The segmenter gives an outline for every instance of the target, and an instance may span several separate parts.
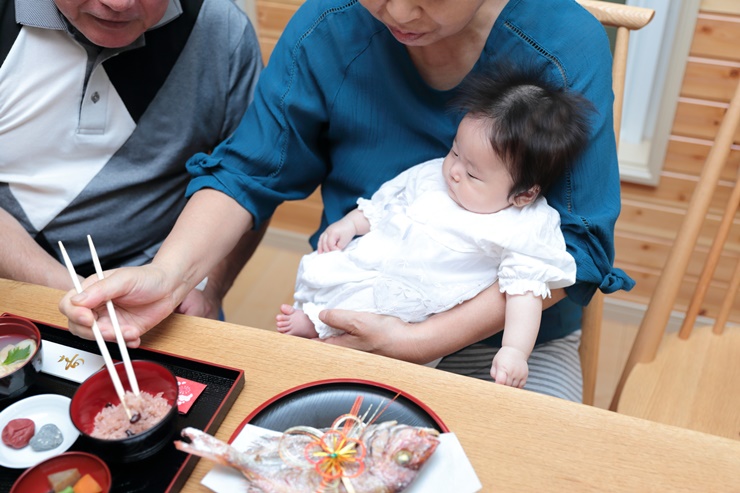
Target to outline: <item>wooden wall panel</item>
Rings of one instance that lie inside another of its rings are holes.
[[[273,49],[285,26],[298,8],[303,2],[303,0],[276,0],[272,1],[264,0],[257,0],[256,5],[258,29],[258,36],[264,62],[268,62]]]
[[[657,274],[663,267],[672,245],[672,240],[656,239],[643,235],[635,235],[624,231],[616,235],[615,246],[620,253],[620,259],[624,259],[622,265],[631,266],[638,266],[648,269]],[[725,286],[729,283],[737,260],[737,251],[721,256],[716,271],[715,280]],[[702,271],[702,265],[706,258],[710,245],[706,244],[696,249],[694,256],[688,270],[689,276],[698,278]]]
[[[719,126],[727,108],[727,103],[681,97],[678,102],[672,134],[677,135],[698,138],[702,139],[713,140],[716,135]],[[735,144],[740,144],[740,127],[736,133],[734,140]]]
[[[319,227],[323,208],[320,193],[318,190],[304,200],[287,202],[281,205],[276,211],[271,222],[271,226],[307,235],[313,234]]]
[[[702,0],[700,6],[701,11],[725,14],[735,14],[740,15],[740,2],[737,0]]]
[[[629,292],[619,291],[608,296],[612,298],[635,303],[647,304],[651,297],[658,279],[658,272],[650,270],[640,266],[631,266],[627,264],[617,264],[621,268],[637,282],[635,288]],[[706,299],[700,311],[700,315],[712,318],[716,317],[727,289],[726,283],[713,283],[708,290]],[[697,280],[694,276],[690,276],[685,279],[680,288],[676,309],[681,310],[687,306],[695,289]],[[735,321],[740,320],[740,303],[736,303],[731,311],[730,320]]]
[[[264,61],[265,65],[269,59],[274,48],[277,42],[277,39],[271,39],[260,37],[260,49],[263,61]]]
[[[690,51],[691,56],[703,57],[720,60],[737,60],[740,43],[740,17],[728,15],[704,14],[699,14]]]
[[[623,198],[622,211],[617,223],[616,230],[621,233],[643,237],[647,240],[658,242],[673,242],[687,208],[660,205],[647,201],[628,198]],[[716,235],[723,211],[718,211],[708,216],[701,229],[699,245],[709,245]],[[731,251],[740,252],[740,218],[736,218],[732,229],[729,235],[727,248]],[[623,251],[616,249],[617,257],[622,258]]]
[[[711,145],[711,141],[700,139],[688,138],[674,135],[669,142],[663,170],[678,173],[695,175],[701,170],[707,158]],[[724,168],[721,175],[721,179],[730,181],[734,181],[740,171],[740,146],[736,146],[729,155],[728,162]]]
[[[740,73],[740,62],[723,60],[715,60],[697,57],[690,57],[687,64],[681,93],[686,97],[714,101],[728,101],[731,97],[737,84]]]

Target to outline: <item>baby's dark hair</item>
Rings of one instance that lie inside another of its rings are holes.
[[[560,88],[548,83],[532,69],[516,69],[509,67],[501,67],[495,72],[469,77],[462,85],[455,101],[457,107],[467,112],[467,116],[490,121],[490,142],[494,151],[506,164],[514,183],[509,196],[516,195],[538,185],[542,194],[549,189],[552,184],[565,173],[569,165],[587,143],[589,135],[589,117],[595,106],[579,94]]]

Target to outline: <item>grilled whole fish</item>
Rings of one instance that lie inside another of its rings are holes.
[[[301,468],[286,463],[281,456],[279,448],[295,457],[302,457],[306,447],[314,438],[299,434],[285,435],[281,446],[281,436],[264,437],[242,452],[210,435],[193,428],[184,428],[181,434],[191,442],[174,441],[177,449],[239,470],[250,483],[246,493],[313,493],[320,491],[343,493],[351,493],[341,481],[328,488],[322,485],[322,479],[310,463]],[[364,471],[350,480],[355,493],[395,493],[403,491],[416,477],[420,468],[436,449],[439,443],[437,430],[398,424],[394,420],[381,423],[366,425],[358,438],[365,445]]]

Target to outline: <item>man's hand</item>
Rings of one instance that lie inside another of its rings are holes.
[[[68,319],[69,332],[86,339],[95,339],[91,327],[96,319],[102,335],[107,341],[115,341],[115,337],[105,304],[108,299],[113,301],[124,338],[128,347],[139,347],[141,336],[168,316],[178,304],[172,293],[176,291],[167,281],[164,272],[151,265],[141,267],[123,268],[107,272],[105,280],[97,280],[97,276],[92,276],[83,282],[83,291],[80,295],[74,290],[68,292],[60,301],[59,309]]]

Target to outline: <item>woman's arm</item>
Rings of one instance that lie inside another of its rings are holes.
[[[269,225],[268,220],[258,229],[247,231],[242,237],[229,255],[208,273],[208,280],[203,290],[195,289],[191,290],[176,309],[177,313],[208,318],[217,319],[221,313],[224,298],[233,284],[236,278],[258,247]]]
[[[132,348],[139,345],[141,336],[174,311],[189,291],[195,287],[218,262],[229,254],[246,231],[252,228],[252,216],[235,201],[226,195],[211,189],[204,189],[193,195],[151,264],[140,267],[123,268],[112,271],[104,280],[95,282],[94,275],[86,281],[82,295],[70,290],[60,302],[60,311],[69,318],[69,330],[82,338],[93,339],[91,327],[96,314],[101,331],[108,340],[113,340],[113,335],[104,304],[109,298],[116,305],[117,313],[124,337]]]
[[[505,296],[499,291],[498,284],[494,284],[471,299],[445,312],[434,315],[425,321],[413,324],[403,322],[395,317],[335,309],[321,312],[320,317],[323,322],[332,327],[345,331],[344,335],[325,339],[324,342],[382,355],[415,363],[424,364],[452,353],[495,334],[504,328]],[[543,302],[543,309],[548,308],[565,297],[564,289],[552,290],[552,297]]]

